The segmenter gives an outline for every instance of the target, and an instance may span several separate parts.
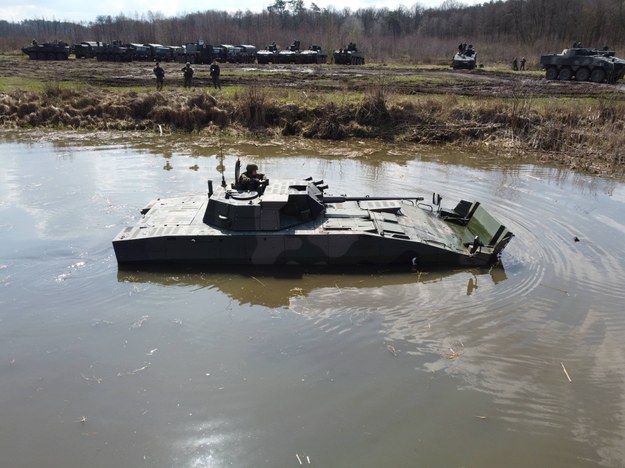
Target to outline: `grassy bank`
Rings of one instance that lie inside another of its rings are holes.
[[[442,144],[476,148],[486,147],[504,156],[521,157],[528,154],[569,166],[594,172],[621,172],[625,164],[625,102],[619,99],[590,97],[564,98],[526,98],[520,95],[506,98],[479,98],[449,94],[409,94],[396,91],[403,81],[414,79],[408,76],[390,80],[373,79],[360,86],[347,85],[332,93],[256,85],[231,87],[217,98],[205,91],[168,91],[162,92],[68,87],[58,83],[46,84],[42,90],[0,92],[0,125],[6,128],[46,127],[97,130],[140,130],[152,132],[217,132],[225,130],[248,136],[272,137],[277,135],[336,140],[352,138],[370,138],[426,144]]]

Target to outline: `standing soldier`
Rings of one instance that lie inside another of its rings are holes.
[[[158,91],[162,90],[164,81],[165,72],[158,62],[157,62],[153,70],[154,74],[156,77],[156,87],[157,91]]]
[[[215,89],[221,89],[220,82],[220,68],[215,59],[213,61],[210,67],[210,73],[214,86]]]
[[[194,72],[190,65],[190,62],[186,62],[186,65],[180,70],[183,72],[184,78],[184,87],[191,87],[192,78]]]
[[[518,61],[516,56],[513,60],[512,65],[512,69],[515,71],[519,70],[518,69]]]
[[[525,68],[526,58],[524,57],[523,56],[520,62],[520,70],[525,70]]]

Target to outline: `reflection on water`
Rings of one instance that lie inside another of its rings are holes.
[[[385,145],[367,150],[362,158],[331,145],[299,152],[291,148],[231,144],[202,149],[196,142],[161,140],[143,147],[118,141],[107,146],[36,142],[25,144],[6,140],[2,145],[0,180],[0,391],[0,450],[6,466],[299,466],[299,460],[320,466],[621,466],[625,461],[625,397],[621,389],[625,376],[625,318],[621,311],[625,296],[621,278],[625,277],[625,187],[621,182],[528,165],[495,166],[496,160],[468,154],[469,164],[454,164],[459,155],[409,154]],[[437,192],[446,195],[443,205],[461,198],[477,198],[517,234],[502,256],[504,268],[434,272],[371,269],[352,271],[278,270],[188,270],[118,271],[110,241],[118,231],[139,219],[139,209],[154,197],[205,190],[207,178],[231,177],[237,155],[249,155],[272,178],[296,175],[322,177],[334,192],[384,195]]]
[[[292,307],[297,300],[303,298],[311,300],[314,295],[320,294],[326,297],[333,289],[338,297],[351,291],[356,291],[358,295],[369,296],[377,289],[393,286],[404,286],[413,288],[417,283],[429,283],[440,282],[447,277],[468,272],[469,277],[466,289],[459,292],[470,296],[478,291],[478,277],[489,279],[495,284],[507,278],[504,268],[500,266],[482,270],[478,269],[458,271],[410,271],[405,268],[377,268],[361,266],[356,270],[345,268],[304,269],[295,267],[282,267],[278,270],[267,268],[254,268],[246,267],[243,273],[240,268],[222,266],[216,271],[207,272],[205,268],[199,267],[172,269],[168,267],[133,270],[119,269],[117,278],[119,282],[141,283],[191,287],[195,289],[209,289],[216,288],[227,295],[239,305],[247,304],[260,305],[267,307]]]

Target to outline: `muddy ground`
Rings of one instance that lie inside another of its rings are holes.
[[[481,69],[470,71],[435,68],[405,68],[380,64],[359,66],[315,65],[251,65],[221,64],[223,86],[267,85],[323,92],[334,92],[347,88],[357,90],[378,82],[387,83],[397,95],[432,94],[450,94],[459,96],[540,98],[545,97],[604,97],[608,95],[625,101],[625,84],[616,85],[570,82],[546,81],[540,72],[506,72]],[[62,61],[31,61],[24,56],[6,55],[0,61],[0,78],[5,77],[21,78],[25,80],[70,82],[97,87],[138,87],[153,88],[155,81],[152,71],[154,63],[138,62],[126,63],[98,62],[93,59],[86,59]],[[162,63],[166,73],[166,88],[182,88],[181,63]],[[195,64],[194,88],[210,87],[209,65]]]
[[[222,130],[249,135],[278,135],[320,139],[372,138],[421,144],[447,144],[493,150],[502,155],[537,158],[584,170],[606,173],[623,172],[625,162],[625,85],[546,81],[539,71],[517,72],[485,69],[462,71],[440,68],[410,68],[378,64],[353,67],[330,65],[221,65],[223,91],[212,90],[207,65],[195,65],[194,88],[186,91],[182,85],[182,63],[165,63],[165,91],[154,92],[153,62],[113,63],[92,60],[32,61],[23,56],[6,55],[0,62],[0,118],[0,127],[43,127],[100,130],[173,131],[193,131],[200,135]],[[273,98],[270,91],[281,88],[302,91],[301,102],[285,104]],[[362,102],[340,101],[342,94],[362,91]],[[309,96],[326,97],[320,104],[306,105]],[[238,93],[227,92],[235,86]]]

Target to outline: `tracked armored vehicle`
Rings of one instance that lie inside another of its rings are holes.
[[[302,50],[300,53],[300,62],[304,64],[323,64],[327,63],[327,52],[321,47],[317,45],[313,44],[306,50]]]
[[[304,180],[281,180],[261,185],[257,191],[244,191],[235,184],[228,186],[222,178],[222,185],[214,191],[212,181],[208,182],[208,194],[202,194],[155,200],[142,210],[143,218],[133,227],[126,227],[112,241],[118,264],[296,265],[349,265],[368,264],[379,265],[402,264],[418,267],[468,267],[488,265],[495,262],[513,235],[477,202],[461,201],[452,209],[441,209],[441,196],[434,196],[430,204],[418,196],[394,197],[355,197],[327,195],[322,181]]]
[[[591,48],[574,47],[565,50],[560,54],[542,55],[540,60],[541,64],[545,70],[545,76],[547,80],[558,80],[567,81],[573,79],[577,81],[589,81],[599,83],[605,82],[610,83],[614,83],[621,79],[625,76],[625,60],[615,57],[615,52],[607,49],[599,50]]]
[[[28,55],[29,59],[34,60],[67,60],[70,54],[70,47],[67,43],[58,41],[56,42],[39,44],[34,40],[31,46],[22,48],[22,52]]]
[[[465,69],[472,70],[476,68],[477,62],[477,53],[473,46],[464,47],[465,43],[459,47],[458,53],[455,54],[452,61],[452,69]]]
[[[355,43],[350,42],[346,48],[342,48],[334,51],[333,54],[334,64],[350,65],[365,65],[365,60],[364,55],[358,50]]]
[[[278,63],[278,52],[279,54],[278,48],[275,42],[270,43],[265,49],[257,51],[256,55],[257,63],[260,64],[266,64],[271,63],[273,64]]]

